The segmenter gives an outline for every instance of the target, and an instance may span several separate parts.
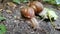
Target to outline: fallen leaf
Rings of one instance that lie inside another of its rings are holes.
[[[7,13],[12,13],[12,11],[10,10],[6,10]]]
[[[60,10],[60,6],[59,8],[56,9]]]
[[[1,12],[3,9],[0,9]]]
[[[3,4],[0,4],[0,9],[3,9],[4,8]]]
[[[16,6],[17,8],[16,4],[15,4],[12,2],[8,2],[7,4],[11,7],[15,8]]]

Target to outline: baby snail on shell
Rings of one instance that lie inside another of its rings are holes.
[[[36,19],[35,16],[34,9],[30,7],[26,6],[23,6],[21,9],[21,11],[22,15],[30,20],[31,24],[31,25],[33,28],[34,29],[39,28],[39,24]]]
[[[31,1],[33,2],[29,2],[27,5],[33,8],[35,12],[35,14],[37,14],[41,13],[43,9],[43,5],[38,1]]]

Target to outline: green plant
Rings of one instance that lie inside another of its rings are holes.
[[[6,19],[7,18],[3,17],[3,16],[0,11],[0,21],[2,21]]]
[[[43,0],[43,2],[47,2],[54,5],[60,6],[60,0]]]
[[[14,0],[12,1],[18,4],[28,2],[30,0]]]
[[[6,26],[4,24],[0,24],[0,34],[6,34],[4,33],[8,30],[6,30]]]
[[[44,10],[42,14],[40,15],[44,18],[42,19],[49,19],[51,24],[55,29],[56,27],[56,26],[53,20],[57,20],[58,17],[54,10],[48,8],[44,8]]]
[[[47,13],[46,13],[48,17],[48,20],[49,18],[51,25],[54,27],[52,28],[56,28],[56,26],[54,22],[53,21],[54,19],[55,21],[58,17],[55,12],[55,11],[52,10],[48,8],[45,9],[47,9]],[[51,19],[54,18],[53,20]]]

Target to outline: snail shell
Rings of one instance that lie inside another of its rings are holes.
[[[35,16],[34,9],[30,7],[26,7],[24,6],[21,10],[22,15],[27,18],[31,18]]]
[[[36,1],[32,1],[34,2],[29,2],[28,5],[33,8],[36,14],[41,13],[43,9],[43,6],[40,2]]]

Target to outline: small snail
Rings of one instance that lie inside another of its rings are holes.
[[[35,11],[36,14],[41,13],[43,9],[43,6],[40,2],[36,1],[32,1],[34,2],[30,2],[29,1],[28,6],[32,7]]]
[[[22,15],[30,20],[31,24],[34,29],[39,28],[39,24],[35,18],[35,16],[34,9],[30,7],[25,7],[25,6],[21,8],[21,11]]]

